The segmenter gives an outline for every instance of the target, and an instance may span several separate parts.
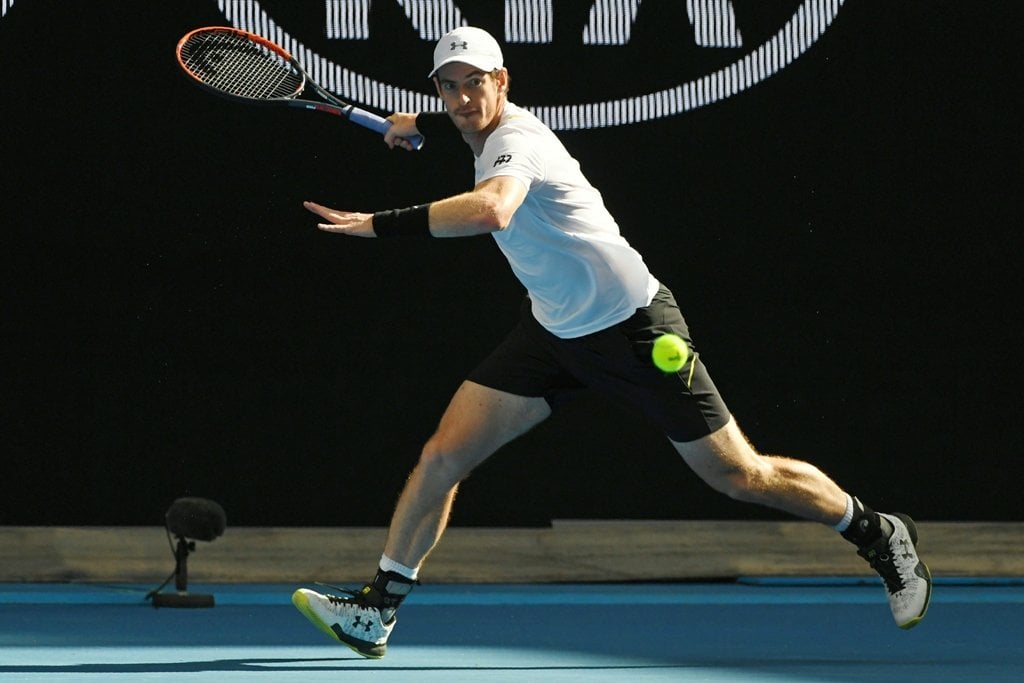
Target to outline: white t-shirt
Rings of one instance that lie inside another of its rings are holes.
[[[513,216],[506,230],[491,234],[529,294],[535,319],[548,330],[560,338],[575,338],[605,329],[631,317],[637,309],[649,305],[659,286],[640,256],[621,235],[617,224],[604,205],[602,197],[583,175],[579,165],[549,128],[529,112],[507,101],[501,121],[485,142],[482,152],[475,162],[476,183],[496,176],[509,176],[520,180],[528,190],[525,200]]]

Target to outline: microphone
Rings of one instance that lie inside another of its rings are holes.
[[[164,584],[147,594],[146,598],[152,600],[154,607],[174,607],[197,608],[214,607],[214,596],[205,594],[189,594],[187,589],[188,573],[187,559],[190,552],[195,550],[195,540],[210,542],[222,535],[226,526],[226,516],[222,506],[211,500],[193,497],[184,497],[175,500],[165,514],[165,525],[169,539],[171,534],[178,538],[174,554],[175,558],[175,568]],[[159,592],[173,577],[177,593],[173,594],[164,594]]]
[[[210,542],[223,534],[226,526],[226,516],[222,507],[217,503],[211,500],[193,497],[185,497],[175,500],[167,511],[165,516],[166,526],[169,532],[175,536]]]

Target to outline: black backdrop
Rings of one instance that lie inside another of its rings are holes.
[[[374,135],[320,115],[240,107],[202,94],[178,75],[172,53],[177,37],[195,26],[226,23],[213,0],[144,3],[17,0],[0,21],[2,193],[2,460],[0,524],[153,524],[178,495],[205,495],[222,503],[234,525],[380,525],[453,389],[512,324],[521,291],[490,238],[389,244],[319,234],[299,203],[308,198],[344,208],[375,210],[437,198],[467,188],[473,177],[467,150],[430,148],[416,154],[389,152]],[[689,113],[642,124],[561,134],[655,273],[675,290],[710,369],[740,423],[761,449],[812,460],[869,503],[931,519],[1019,519],[1021,425],[1016,398],[1021,376],[1016,223],[1020,160],[1019,120],[1005,99],[1013,85],[997,3],[878,3],[849,0],[825,35],[789,68],[746,92]],[[556,518],[777,518],[777,514],[732,502],[706,488],[645,423],[594,398],[572,406],[483,465],[462,489],[455,524],[530,525]],[[617,73],[612,59],[593,71],[554,46],[509,48],[514,100],[574,97],[590,86],[666,77],[659,45],[671,28],[638,21],[634,52]],[[431,45],[400,33],[387,50],[393,3],[377,2],[377,37],[366,45],[386,73],[427,72]],[[476,24],[500,20],[501,2],[459,3]],[[587,2],[558,2],[558,12],[585,12]]]

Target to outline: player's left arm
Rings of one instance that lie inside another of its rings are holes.
[[[496,176],[482,181],[471,191],[432,203],[429,212],[431,234],[436,237],[456,237],[483,234],[504,230],[509,224],[514,213],[524,201],[527,194],[527,188],[523,182],[511,176]]]
[[[433,202],[428,207],[429,234],[436,237],[462,237],[500,231],[507,227],[513,215],[525,199],[528,189],[522,181],[510,176],[496,176],[482,181],[471,191]],[[377,237],[373,224],[373,214],[334,209],[306,201],[304,207],[326,220],[317,226],[324,231],[363,237]]]

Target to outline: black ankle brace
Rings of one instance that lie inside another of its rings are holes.
[[[412,589],[418,582],[395,572],[379,570],[370,586],[381,596],[382,606],[390,608],[397,608]]]
[[[877,541],[882,534],[881,519],[875,511],[863,505],[857,498],[853,496],[854,511],[850,526],[840,534],[846,539],[859,547],[865,547]]]

